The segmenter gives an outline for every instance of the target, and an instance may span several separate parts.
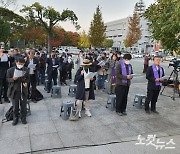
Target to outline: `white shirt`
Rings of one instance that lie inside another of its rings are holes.
[[[33,68],[30,68],[30,70],[29,74],[34,74],[34,72]],[[30,60],[30,64],[33,64],[33,59],[28,59]]]
[[[90,79],[87,78],[86,80],[86,77],[89,73],[89,68],[87,74],[85,70],[84,71],[84,75],[85,85],[85,89],[91,88],[90,87]]]

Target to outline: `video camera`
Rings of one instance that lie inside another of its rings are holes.
[[[175,68],[180,68],[180,60],[177,60],[175,57],[174,59],[170,61],[169,66],[169,67],[173,66]]]

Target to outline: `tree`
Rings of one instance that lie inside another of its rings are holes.
[[[131,47],[138,42],[138,41],[141,37],[141,32],[140,21],[140,17],[137,12],[134,12],[132,17],[129,18],[129,22],[128,31],[126,38],[124,41],[125,48],[126,47]]]
[[[79,38],[80,40],[80,35],[78,33],[69,31],[68,34],[71,40],[71,46],[73,46],[77,47],[78,46]]]
[[[180,1],[178,0],[157,0],[156,2],[149,7],[146,11],[144,15],[150,22],[151,23],[150,28],[151,34],[152,32],[152,37],[156,40],[160,41],[165,49],[167,49],[177,51],[180,47],[180,21],[179,23],[180,15]]]
[[[5,43],[6,43],[10,40],[15,39],[13,38],[19,39],[21,35],[21,33],[26,26],[27,23],[25,19],[21,16],[6,8],[4,8],[0,7],[0,17],[1,23],[3,23],[7,25],[5,26],[1,25],[1,28],[3,28],[2,33],[8,32],[6,33],[6,39],[4,38]],[[8,26],[10,29],[7,31]]]
[[[63,41],[64,41],[65,37],[64,35],[65,31],[65,30],[59,27],[54,27],[54,34],[52,39],[51,44],[53,47],[57,47],[61,46]]]
[[[78,46],[81,48],[89,48],[90,46],[89,38],[87,34],[85,32],[84,30],[80,36],[80,39],[78,43]]]
[[[48,37],[48,51],[50,54],[51,50],[51,43],[53,31],[53,27],[59,22],[61,21],[65,21],[70,20],[74,24],[77,29],[81,28],[80,27],[77,22],[78,19],[74,12],[72,10],[68,10],[68,9],[62,11],[64,12],[60,13],[53,8],[48,6],[49,7],[45,7],[41,5],[37,2],[36,2],[30,6],[24,6],[24,8],[20,11],[26,13],[26,17],[31,20],[42,24],[42,25],[45,29],[47,33]]]
[[[26,28],[22,33],[21,38],[25,40],[26,42],[26,43],[30,44],[28,43],[33,43],[35,45],[45,45],[45,41],[47,37],[45,30],[44,31],[43,27],[39,26],[35,26],[31,27],[30,26]]]
[[[102,14],[99,6],[98,6],[95,13],[94,14],[93,21],[91,23],[89,33],[89,37],[91,45],[95,47],[100,47],[102,46],[105,39],[105,35],[106,27],[104,24],[102,17]]]
[[[111,39],[105,39],[103,43],[103,47],[110,48],[113,46],[113,40]]]
[[[0,20],[0,42],[4,42],[6,44],[10,35],[10,24],[8,22],[4,21],[1,19]]]

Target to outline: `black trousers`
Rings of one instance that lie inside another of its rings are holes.
[[[125,112],[126,112],[127,103],[127,99],[129,90],[129,86],[117,85],[116,88],[116,112],[122,112],[120,113]]]
[[[62,69],[61,71],[60,69],[60,83],[65,83],[66,82],[67,74],[67,70],[66,69]]]
[[[6,80],[6,77],[2,78],[4,79],[0,79],[0,101],[3,94],[3,98],[6,99],[7,97],[8,83]]]
[[[23,98],[23,100],[22,100],[19,98],[14,98],[16,99],[12,99],[13,111],[14,112],[13,115],[14,118],[18,118],[19,116],[19,114],[21,114],[21,118],[25,118],[27,113],[27,98]]]
[[[28,85],[28,94],[29,94],[31,99],[34,99],[35,97],[36,88],[37,84],[37,79],[35,74],[31,74],[33,75],[30,75],[30,81]],[[30,88],[31,86],[31,90]]]
[[[148,89],[147,92],[147,97],[145,101],[145,111],[149,111],[149,105],[151,101],[151,111],[155,111],[156,109],[156,104],[159,94],[160,90],[152,90]]]
[[[56,84],[57,86],[57,78],[58,74],[56,70],[51,73],[53,74],[48,74],[48,88],[47,86],[48,90],[49,91],[50,91],[52,87],[52,79],[55,86]]]

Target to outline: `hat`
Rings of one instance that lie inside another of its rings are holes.
[[[89,66],[93,64],[91,63],[90,63],[89,59],[84,59],[83,62],[82,66]]]

